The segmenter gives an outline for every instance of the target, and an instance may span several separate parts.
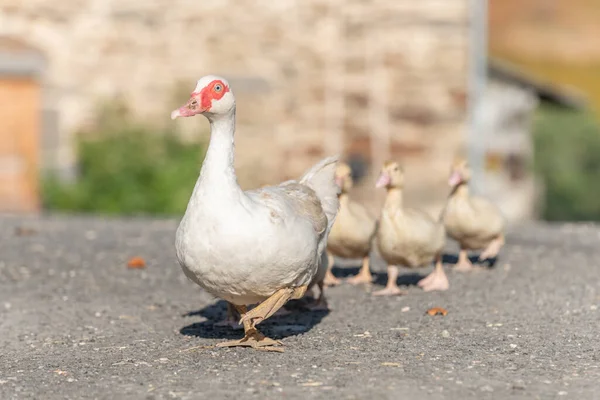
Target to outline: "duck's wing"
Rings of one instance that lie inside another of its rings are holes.
[[[297,214],[309,220],[314,228],[316,234],[320,236],[325,233],[328,227],[328,217],[319,198],[314,190],[309,187],[298,182],[289,182],[284,185],[279,186],[279,188],[286,198],[285,200],[289,203]]]
[[[329,157],[314,165],[299,181],[292,180],[284,182],[276,186],[269,186],[245,192],[248,197],[273,211],[286,219],[291,220],[298,218],[310,222],[314,230],[314,234],[319,238],[319,256],[326,246],[326,238],[335,220],[339,206],[338,196],[339,188],[335,183],[334,176],[337,161],[337,157]]]

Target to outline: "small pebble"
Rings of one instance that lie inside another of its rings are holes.
[[[441,332],[441,336],[445,338],[451,337],[450,336],[450,335],[448,331],[447,330],[444,330]]]
[[[401,311],[402,312],[407,312],[411,309],[410,308],[409,306],[406,306],[402,308]]]
[[[512,388],[516,390],[525,390],[526,387],[523,381],[518,380],[513,383]]]
[[[510,344],[510,347],[513,349],[517,348],[517,345],[515,344]]]

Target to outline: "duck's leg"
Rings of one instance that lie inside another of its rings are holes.
[[[234,304],[227,302],[227,311],[226,318],[223,320],[215,323],[214,326],[223,327],[223,326],[227,327],[231,327],[233,329],[241,329],[242,327],[238,322],[241,317],[235,308]]]
[[[362,266],[357,275],[353,277],[348,279],[349,283],[354,285],[364,283],[372,283],[373,278],[370,271],[369,260],[368,254],[363,260]]]
[[[442,263],[441,254],[436,255],[436,263],[434,271],[426,277],[418,282],[418,286],[422,288],[425,291],[436,291],[434,290],[444,291],[449,288],[449,282],[447,277],[444,271]]]
[[[498,254],[501,248],[505,242],[503,233],[490,242],[486,249],[481,253],[479,257],[479,261],[483,261],[489,259],[495,258]]]
[[[320,291],[319,296],[316,301],[312,305],[308,306],[309,309],[313,311],[325,311],[329,310],[328,304],[324,294],[324,283],[319,281],[318,286]]]
[[[333,255],[329,252],[327,252],[328,262],[328,266],[326,274],[324,279],[324,283],[326,287],[339,285],[341,282],[341,280],[334,276],[332,272],[331,271],[333,267],[334,263],[335,260]]]
[[[279,341],[271,339],[265,336],[254,327],[252,325],[250,321],[243,321],[244,332],[244,336],[242,339],[224,342],[217,344],[216,347],[236,347],[240,346],[245,347],[251,347],[260,350],[268,351],[283,352],[282,343]],[[234,306],[237,311],[243,316],[247,313],[247,306]]]
[[[386,286],[384,289],[377,291],[372,294],[375,296],[384,296],[403,295],[406,293],[400,289],[397,284],[397,279],[399,272],[398,267],[390,264],[387,268],[388,274],[388,278]]]
[[[300,299],[305,293],[307,289],[307,285],[295,288],[284,288],[279,290],[272,295],[253,309],[242,316],[240,323],[250,321],[252,327],[253,327],[271,316],[291,299]]]
[[[454,267],[454,270],[462,272],[468,272],[473,270],[474,268],[470,260],[469,261],[467,250],[463,248],[461,248],[459,252],[458,261]]]

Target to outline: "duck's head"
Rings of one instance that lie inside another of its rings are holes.
[[[352,188],[353,184],[352,171],[348,164],[342,162],[338,162],[335,173],[335,180],[336,184],[340,187],[342,193],[346,193]]]
[[[404,173],[403,169],[397,162],[393,161],[386,161],[383,166],[380,174],[378,179],[376,183],[376,187],[380,188],[384,187],[389,189],[392,188],[402,188],[404,181]]]
[[[171,118],[175,119],[178,117],[190,117],[198,114],[202,114],[209,118],[216,116],[230,114],[235,107],[235,99],[228,82],[224,78],[212,75],[208,75],[200,79],[186,104],[171,113]]]
[[[448,183],[451,187],[455,187],[459,185],[467,183],[471,177],[471,171],[469,167],[468,163],[466,159],[462,157],[457,157],[454,161],[451,168],[451,172],[449,178]]]

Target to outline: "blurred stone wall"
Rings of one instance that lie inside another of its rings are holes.
[[[167,123],[170,111],[184,101],[200,76],[213,72],[229,78],[238,99],[237,164],[242,186],[260,185],[295,176],[319,158],[333,152],[357,155],[374,168],[367,169],[367,189],[383,158],[394,157],[404,162],[408,175],[409,198],[425,206],[424,201],[442,202],[447,191],[445,183],[450,160],[465,138],[465,108],[467,73],[468,0],[219,0],[203,1],[181,0],[27,0],[1,0],[0,5],[0,34],[24,38],[47,56],[44,106],[57,112],[61,163],[74,163],[70,134],[90,121],[99,100],[121,96],[138,115],[160,123]],[[199,118],[178,122],[187,131],[203,131],[207,124]],[[358,195],[373,198],[372,190],[359,190]],[[174,100],[177,87],[184,95]]]

